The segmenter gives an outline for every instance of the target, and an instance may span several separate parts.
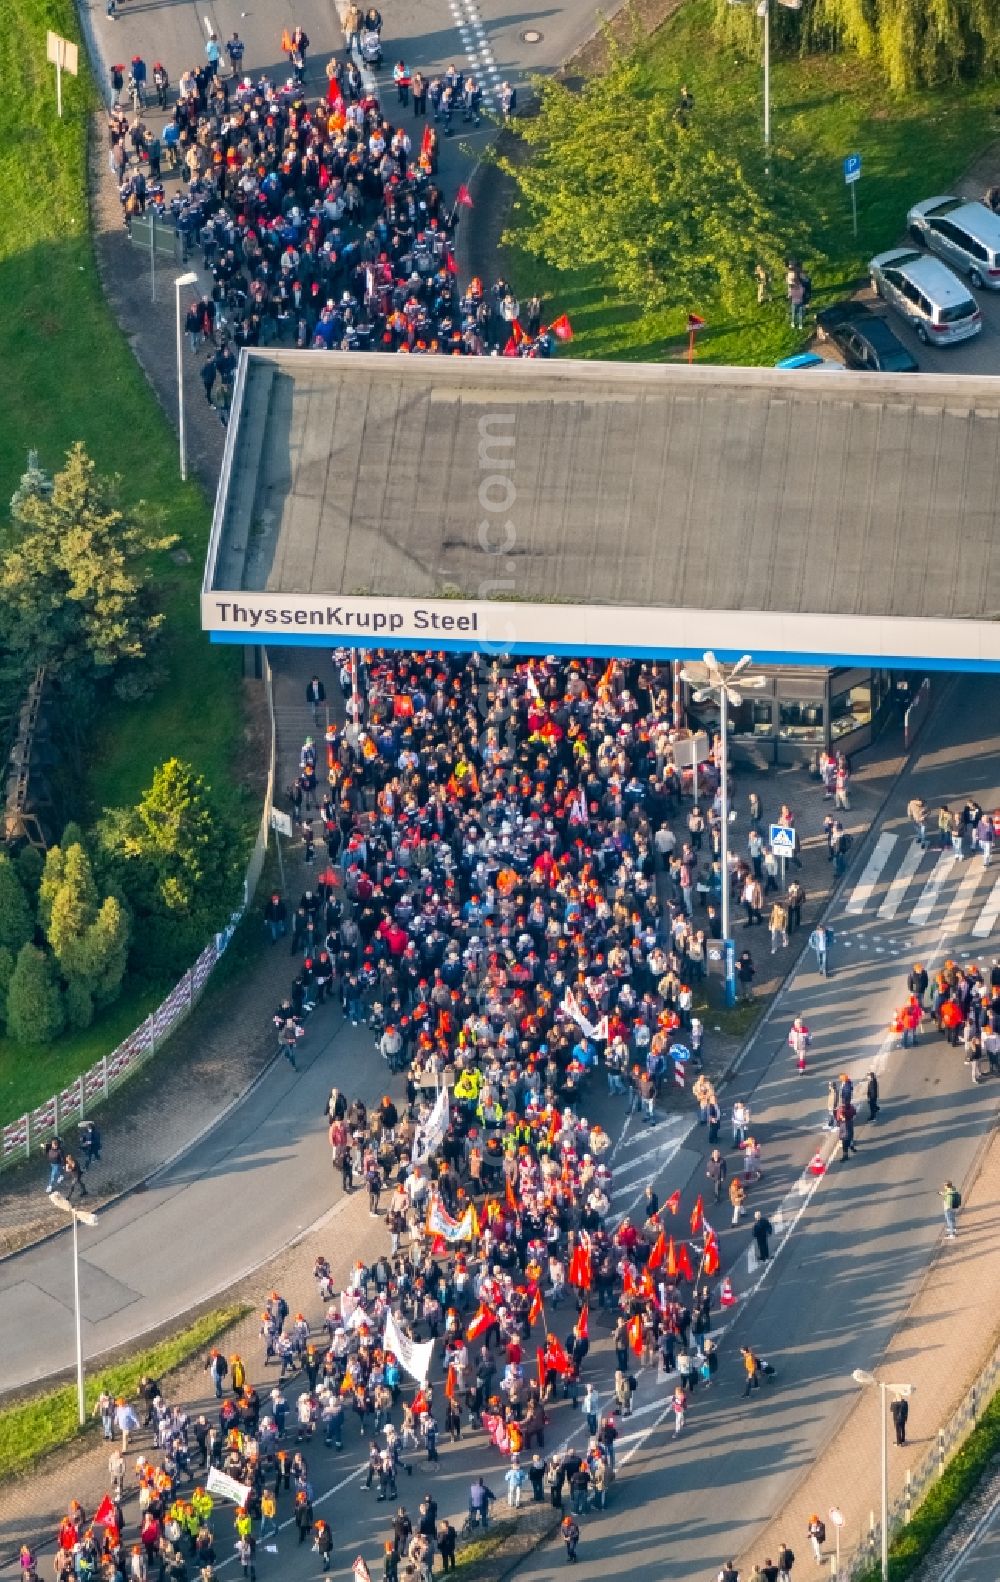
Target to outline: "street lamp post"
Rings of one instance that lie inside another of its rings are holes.
[[[696,703],[717,698],[720,715],[721,761],[720,769],[721,877],[722,926],[725,974],[725,994],[727,1005],[735,1002],[735,952],[732,936],[729,861],[728,706],[739,707],[743,701],[742,694],[734,684],[756,690],[764,686],[767,679],[762,675],[747,675],[747,669],[752,662],[750,655],[743,655],[727,673],[712,651],[706,651],[703,660],[690,662],[680,672],[681,679],[694,687],[693,698]]]
[[[758,0],[755,9],[757,15],[763,19],[763,81],[764,95],[763,118],[763,138],[765,151],[769,150],[771,137],[770,94],[770,26],[771,0]],[[802,0],[776,0],[787,9],[800,10],[802,6]],[[729,5],[743,5],[747,0],[728,0]]]
[[[197,283],[198,276],[194,271],[190,271],[174,279],[176,315],[176,354],[178,405],[180,477],[182,481],[187,481],[187,467],[183,370],[183,333],[180,292],[182,288]]]
[[[882,1582],[889,1582],[888,1551],[888,1477],[887,1422],[886,1396],[889,1391],[896,1395],[907,1398],[914,1393],[915,1386],[908,1384],[894,1384],[877,1380],[869,1370],[854,1369],[851,1378],[858,1384],[864,1386],[877,1385],[880,1392],[881,1426],[881,1570]]]
[[[48,1201],[72,1217],[74,1301],[76,1348],[78,1409],[80,1427],[84,1426],[86,1421],[82,1337],[82,1324],[79,1279],[78,1221],[90,1226],[97,1226],[97,1215],[91,1212],[77,1209],[68,1198],[58,1192],[52,1192]]]

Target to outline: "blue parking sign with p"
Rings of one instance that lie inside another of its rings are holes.
[[[860,154],[850,154],[844,158],[843,163],[844,179],[846,184],[851,184],[859,180],[862,168],[862,159]]]

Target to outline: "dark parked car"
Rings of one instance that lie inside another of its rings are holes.
[[[865,303],[856,300],[843,302],[821,310],[817,315],[817,327],[820,340],[828,340],[840,350],[847,367],[867,371],[897,373],[918,371],[918,364],[884,319],[871,311]]]

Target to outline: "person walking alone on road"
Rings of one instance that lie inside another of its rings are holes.
[[[779,948],[786,948],[788,944],[788,912],[782,901],[775,901],[772,906],[769,921],[769,927],[771,938],[771,955],[775,954]]]
[[[727,1162],[719,1149],[715,1148],[712,1152],[706,1170],[707,1177],[712,1182],[715,1202],[721,1201],[728,1172]]]
[[[734,1226],[738,1224],[745,1207],[746,1190],[739,1176],[734,1176],[730,1182],[729,1195],[733,1211],[732,1222]]]
[[[808,1535],[815,1559],[818,1565],[822,1563],[822,1547],[826,1540],[826,1532],[825,1523],[816,1513],[809,1518]]]
[[[873,1122],[879,1112],[879,1085],[875,1071],[869,1071],[867,1076],[866,1095],[869,1112],[868,1121]]]
[[[906,1427],[909,1409],[907,1400],[901,1397],[897,1397],[891,1402],[890,1413],[894,1424],[897,1446],[904,1446],[906,1442]]]
[[[769,1245],[769,1238],[773,1231],[773,1226],[771,1222],[760,1210],[755,1210],[752,1234],[754,1240],[759,1261],[766,1262],[770,1258]]]
[[[828,976],[828,956],[830,945],[832,941],[832,932],[825,924],[818,924],[810,933],[808,945],[815,952],[818,973],[824,977]]]
[[[962,1199],[961,1194],[954,1186],[951,1180],[947,1180],[940,1192],[943,1205],[943,1210],[946,1227],[946,1234],[948,1239],[954,1239],[957,1235],[956,1212],[961,1207]]]

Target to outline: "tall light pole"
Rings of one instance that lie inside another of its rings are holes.
[[[174,279],[176,315],[176,350],[179,438],[179,453],[180,475],[182,481],[187,481],[187,465],[183,374],[183,330],[180,293],[183,288],[197,283],[198,277],[195,272],[190,271]]]
[[[739,707],[743,701],[742,694],[733,683],[745,688],[757,690],[767,684],[764,675],[747,675],[747,670],[752,662],[750,655],[744,655],[726,672],[712,651],[706,651],[703,660],[690,662],[680,672],[681,679],[694,687],[693,700],[699,703],[716,698],[719,707],[721,743],[720,790],[721,853],[722,883],[721,887],[723,948],[725,955],[725,995],[727,1004],[732,1005],[735,999],[735,951],[732,939],[729,861],[728,706]]]
[[[759,0],[755,7],[757,15],[763,19],[763,69],[764,85],[763,138],[765,151],[769,149],[771,137],[770,96],[770,26],[771,0]],[[777,0],[778,3],[791,10],[801,10],[803,0]],[[730,5],[745,5],[748,0],[727,0]]]
[[[914,1393],[915,1386],[908,1384],[894,1384],[877,1380],[871,1372],[863,1369],[854,1369],[851,1377],[857,1384],[864,1386],[877,1386],[880,1392],[881,1424],[881,1570],[882,1582],[889,1582],[888,1551],[888,1473],[886,1396],[889,1391],[898,1396],[907,1398]]]
[[[79,1279],[78,1220],[89,1226],[97,1226],[97,1215],[91,1212],[77,1209],[69,1199],[59,1192],[51,1192],[49,1201],[72,1217],[73,1249],[73,1267],[77,1376],[78,1409],[80,1426],[84,1427],[86,1420],[82,1339],[82,1324]]]

